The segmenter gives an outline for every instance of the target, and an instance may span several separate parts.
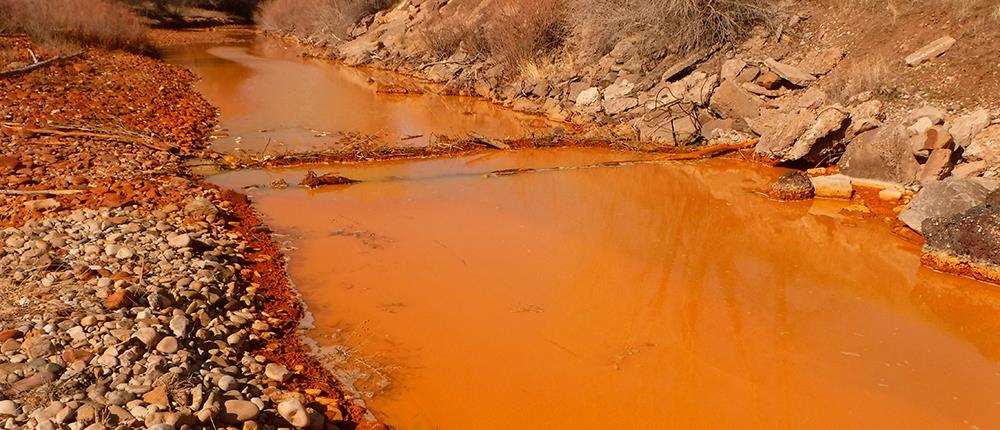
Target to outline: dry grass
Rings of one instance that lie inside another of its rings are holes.
[[[255,20],[262,29],[282,34],[288,34],[319,41],[331,42],[344,39],[352,27],[362,18],[388,8],[394,4],[394,0],[271,0],[261,5]]]
[[[864,92],[870,92],[877,98],[883,100],[892,100],[900,95],[900,90],[896,81],[899,71],[893,69],[902,67],[901,63],[895,63],[883,57],[872,56],[859,61],[849,66],[844,78],[838,79],[830,85],[829,90],[832,99],[842,103],[854,96]]]
[[[599,56],[608,53],[621,40],[630,36],[641,35],[643,40],[640,47],[644,55],[667,52],[684,52],[721,43],[737,42],[750,33],[751,29],[758,24],[773,27],[780,13],[777,0],[578,0],[573,11],[574,44],[577,48]]]
[[[515,0],[498,0],[481,3],[475,12],[469,13],[462,7],[472,7],[468,1],[453,7],[455,13],[451,15],[445,14],[438,20],[428,25],[423,34],[428,50],[435,59],[445,58],[460,50],[503,67],[509,77],[513,77],[525,69],[529,69],[543,59],[547,59],[563,47],[570,33],[569,24],[569,9],[567,0],[534,0],[530,2]]]
[[[24,33],[39,43],[59,46],[69,44],[104,47],[104,48],[141,50],[146,48],[146,28],[128,8],[120,4],[106,0],[0,0],[0,34]]]
[[[936,11],[940,10],[945,12],[955,19],[959,21],[976,25],[981,24],[1000,24],[1000,3],[995,0],[847,0],[834,3],[843,7],[887,12],[895,19],[905,15],[931,10]]]

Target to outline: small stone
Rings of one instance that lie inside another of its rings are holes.
[[[280,416],[285,419],[288,423],[297,428],[305,428],[310,424],[309,416],[301,402],[295,398],[291,398],[278,403],[277,410]]]
[[[820,197],[850,199],[854,194],[852,183],[850,178],[841,174],[815,177],[811,178],[812,183],[815,189],[815,196]]]
[[[55,348],[51,340],[46,337],[38,336],[34,337],[31,337],[25,340],[22,344],[22,348],[29,358],[35,358],[46,357],[52,354]]]
[[[170,320],[169,326],[173,333],[178,337],[182,337],[186,336],[188,330],[189,322],[187,318],[182,315],[176,315]]]
[[[60,208],[60,203],[54,199],[50,198],[45,199],[37,200],[32,200],[24,202],[24,206],[31,210],[37,211],[41,212],[54,210]]]
[[[205,218],[214,215],[218,213],[218,209],[212,202],[207,199],[202,197],[199,197],[194,199],[185,206],[184,210],[186,214],[198,218]]]
[[[128,247],[122,247],[116,252],[115,257],[118,259],[126,259],[131,258],[134,254],[134,252]]]
[[[903,194],[900,190],[892,188],[885,188],[887,189],[880,190],[878,194],[879,198],[884,201],[894,202],[900,200]]]
[[[776,73],[770,71],[763,73],[759,76],[757,81],[758,85],[768,90],[778,90],[781,86],[781,77]]]
[[[154,328],[150,327],[144,327],[137,330],[132,336],[137,339],[141,342],[148,348],[152,347],[159,341],[159,336],[157,332]]]
[[[148,403],[166,408],[169,404],[169,400],[167,391],[165,385],[160,385],[155,387],[151,390],[143,395],[143,400]]]
[[[781,200],[799,200],[810,199],[815,195],[815,191],[811,181],[806,175],[798,171],[794,171],[782,175],[772,186],[769,195],[773,198]]]
[[[600,90],[595,87],[591,87],[581,92],[577,97],[575,101],[576,105],[581,106],[588,106],[593,105],[598,102],[601,98]]]
[[[218,383],[219,388],[223,390],[223,391],[227,391],[236,387],[236,379],[229,375],[225,375],[220,377]]]
[[[168,237],[168,243],[171,247],[176,248],[182,248],[189,247],[192,241],[191,237],[187,234],[181,234]]]
[[[285,366],[274,363],[268,363],[265,367],[265,376],[270,379],[279,382],[283,382],[289,378],[290,374],[289,370]]]
[[[254,403],[244,400],[228,400],[223,403],[223,407],[222,411],[224,420],[231,423],[238,423],[256,419],[259,414],[260,410]]]
[[[134,302],[134,295],[127,289],[118,289],[104,300],[104,307],[110,310],[115,310],[131,306]]]
[[[15,395],[21,393],[25,392],[46,384],[54,380],[55,376],[50,372],[46,371],[42,371],[22,379],[12,384],[9,391]]]
[[[172,354],[177,352],[178,348],[178,342],[176,338],[172,336],[168,336],[159,341],[156,347],[157,351],[166,354]]]

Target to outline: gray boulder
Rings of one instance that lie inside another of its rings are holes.
[[[927,184],[923,188],[910,203],[907,209],[899,215],[899,219],[911,228],[919,232],[923,232],[923,224],[925,220],[933,218],[947,218],[966,211],[984,202],[990,191],[981,180],[970,179],[951,178],[940,181],[934,181]]]

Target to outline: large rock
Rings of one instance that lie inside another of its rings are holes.
[[[341,44],[338,48],[338,54],[345,63],[352,66],[356,66],[370,62],[375,52],[379,46],[379,42],[368,37],[363,37]]]
[[[996,124],[984,129],[974,137],[964,153],[964,159],[971,161],[985,161],[989,164],[994,166],[1000,163],[1000,124]]]
[[[809,85],[816,80],[815,76],[796,67],[782,63],[770,58],[769,58],[763,62],[770,69],[784,80],[794,85],[802,87]]]
[[[837,46],[813,52],[806,56],[799,66],[803,71],[810,74],[819,76],[824,75],[831,71],[843,58],[845,54],[843,49]]]
[[[636,86],[627,79],[619,79],[617,82],[605,88],[603,92],[604,100],[608,101],[616,98],[628,96]]]
[[[639,103],[637,98],[631,97],[622,97],[620,98],[614,98],[609,100],[605,100],[602,104],[604,111],[609,115],[616,115],[623,112],[638,106]]]
[[[726,118],[730,118],[742,120],[746,118],[754,118],[758,116],[760,107],[762,103],[759,99],[743,89],[732,80],[726,80],[721,83],[712,96],[709,104],[710,108]]]
[[[769,112],[749,122],[754,132],[761,136],[758,144],[754,150],[758,154],[777,159],[784,159],[795,143],[814,123],[814,116],[809,110],[801,109],[791,112]]]
[[[910,203],[907,209],[899,215],[899,219],[912,229],[922,233],[924,221],[930,218],[941,218],[950,217],[968,210],[984,202],[990,191],[982,182],[974,179],[950,178],[942,181],[936,181],[926,184],[923,188]]]
[[[973,138],[989,125],[991,121],[991,116],[988,110],[982,109],[963,116],[957,119],[951,123],[949,130],[957,146],[964,148],[971,144]]]
[[[852,177],[877,180],[903,184],[909,184],[914,182],[921,167],[912,153],[907,141],[907,135],[903,126],[899,123],[892,123],[876,130],[868,131],[860,134],[847,146],[846,150],[838,164],[841,173]]]
[[[875,129],[881,126],[884,115],[882,114],[883,104],[880,100],[869,100],[869,101],[861,103],[851,109],[851,123],[848,132],[852,135],[857,135],[864,132]]]
[[[843,129],[848,119],[848,113],[841,108],[836,106],[830,106],[821,111],[814,123],[798,138],[790,149],[783,157],[783,161],[792,161],[804,159],[814,162],[819,162],[823,160],[832,158],[830,152],[836,142],[827,140],[824,145],[816,145],[822,140],[833,133]]]
[[[1000,283],[1000,191],[994,191],[986,197],[982,203],[965,211],[951,216],[930,218],[926,219],[922,225],[926,241],[923,250],[922,262],[936,269],[963,274],[970,274],[978,278]]]

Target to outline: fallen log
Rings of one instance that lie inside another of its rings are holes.
[[[31,71],[45,66],[52,63],[63,60],[75,57],[83,53],[81,52],[76,52],[76,53],[54,57],[49,59],[33,63],[33,64],[19,68],[12,69],[10,70],[0,71],[0,77],[7,77]]]

